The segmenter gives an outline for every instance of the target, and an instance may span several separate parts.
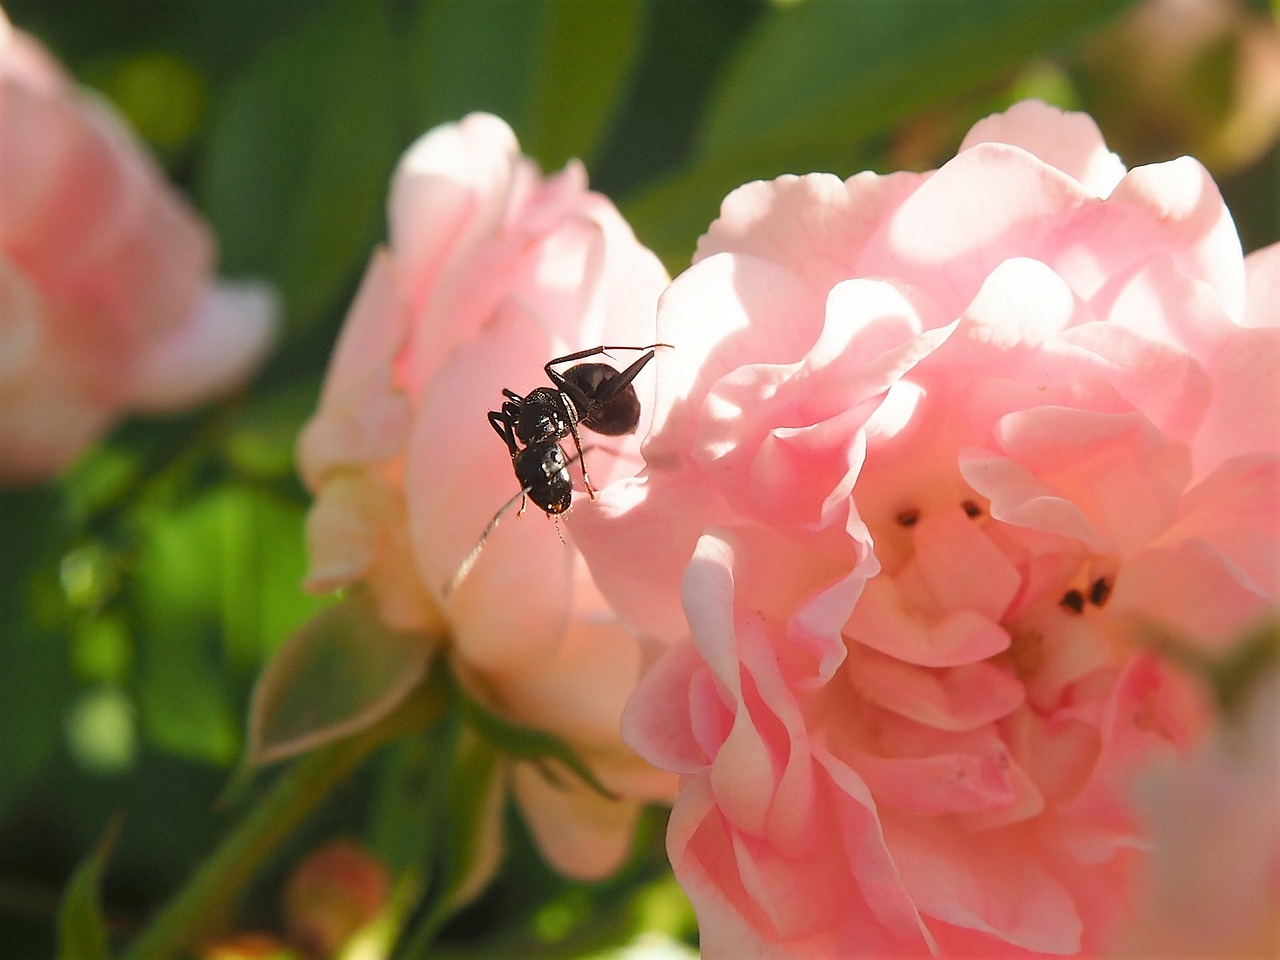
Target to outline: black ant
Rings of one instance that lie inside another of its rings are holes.
[[[573,487],[569,467],[575,461],[581,462],[584,487],[592,500],[596,496],[584,461],[579,425],[606,436],[622,436],[636,431],[642,409],[632,382],[654,356],[656,349],[670,344],[656,343],[641,347],[603,345],[552,359],[542,368],[553,387],[539,387],[522,396],[504,387],[502,408],[488,413],[488,421],[507,446],[521,491],[498,510],[444,591],[448,596],[470,572],[487,538],[507,510],[520,500],[519,516],[523,515],[529,498],[549,516],[555,517],[571,508]],[[648,351],[623,371],[601,362],[575,364],[561,374],[555,366],[607,353],[611,350]],[[576,456],[568,458],[559,442],[572,436]]]

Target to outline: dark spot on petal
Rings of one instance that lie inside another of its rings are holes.
[[[898,524],[908,528],[913,526],[920,520],[920,511],[917,509],[907,509],[898,513],[895,519]]]
[[[965,499],[961,505],[966,514],[970,518],[976,518],[982,516],[984,512],[981,506],[975,501],[971,499]]]
[[[1078,589],[1073,588],[1065,593],[1059,602],[1062,607],[1072,613],[1079,614],[1083,612],[1085,603],[1085,598],[1083,593]]]
[[[1096,606],[1101,606],[1106,603],[1112,592],[1112,584],[1104,577],[1100,577],[1091,585],[1088,597],[1090,603]]]

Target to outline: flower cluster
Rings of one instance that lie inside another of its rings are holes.
[[[1280,567],[1280,247],[1243,259],[1233,223],[1208,173],[1190,158],[1126,171],[1090,119],[1027,101],[976,125],[953,160],[931,173],[790,176],[737,189],[659,305],[658,337],[676,347],[659,371],[657,410],[642,470],[576,510],[571,528],[604,594],[633,629],[670,647],[643,679],[624,720],[625,735],[642,755],[683,778],[667,841],[673,868],[699,912],[704,957],[1036,956],[1102,952],[1124,922],[1146,832],[1132,801],[1133,778],[1151,761],[1187,748],[1205,724],[1203,692],[1151,649],[1163,637],[1213,656],[1277,607]]]
[[[264,354],[274,332],[277,307],[273,293],[259,285],[211,283],[214,243],[207,226],[175,191],[109,104],[81,90],[35,39],[13,28],[0,10],[0,167],[3,171],[3,196],[0,200],[0,481],[31,482],[55,476],[120,417],[130,412],[165,412],[181,409],[236,386]]]
[[[1124,929],[1147,838],[1132,784],[1153,761],[1186,750],[1206,724],[1203,690],[1151,649],[1161,636],[1214,656],[1276,607],[1280,574],[1280,342],[1275,308],[1280,256],[1274,248],[1244,260],[1232,222],[1208,174],[1191,159],[1126,171],[1088,118],[1027,102],[977,125],[953,161],[931,174],[786,177],[736,190],[650,319],[666,276],[575,166],[544,182],[497,119],[479,115],[429,133],[404,157],[391,192],[391,244],[375,255],[339,345],[320,406],[299,447],[303,472],[318,499],[310,522],[314,588],[365,584],[387,623],[406,630],[448,625],[451,655],[465,681],[505,716],[563,735],[628,802],[617,805],[517,764],[514,789],[551,861],[582,876],[616,864],[638,800],[663,796],[664,783],[612,738],[618,710],[639,677],[645,641],[665,649],[633,695],[623,726],[637,751],[682,780],[667,842],[674,867],[699,912],[704,956],[1066,955],[1104,951]],[[506,459],[479,425],[500,383],[536,384],[544,359],[598,342],[673,344],[660,362],[643,470],[627,442],[565,523],[582,557],[533,524],[509,524],[453,598],[441,590],[513,483]]]

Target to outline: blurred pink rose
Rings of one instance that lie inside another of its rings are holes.
[[[669,278],[606,198],[589,190],[580,163],[544,180],[501,119],[477,114],[425,134],[402,158],[390,191],[390,245],[375,252],[337,346],[316,416],[304,430],[299,447],[300,470],[316,498],[309,520],[310,588],[323,591],[358,583],[368,588],[384,620],[394,628],[428,630],[447,624],[454,668],[482,701],[511,720],[548,731],[569,742],[622,801],[609,801],[567,772],[554,783],[530,763],[514,764],[512,788],[548,859],[567,874],[592,877],[613,870],[625,853],[641,801],[674,795],[674,779],[643,762],[619,740],[619,715],[640,673],[642,649],[615,621],[578,556],[535,507],[518,520],[513,512],[493,534],[473,571],[446,603],[441,593],[496,510],[519,490],[507,450],[485,419],[501,403],[503,386],[524,393],[547,380],[541,366],[553,357],[602,344],[651,344],[656,301]],[[589,463],[596,486],[639,469],[638,439],[590,437]]]
[[[0,277],[0,481],[29,482],[55,476],[112,424],[131,411],[157,413],[181,409],[236,386],[263,355],[274,332],[277,308],[272,294],[259,286],[209,283],[215,248],[208,230],[105,101],[81,90],[35,39],[13,28],[0,10]]]
[[[1183,763],[1164,762],[1145,772],[1137,783],[1136,801],[1151,820],[1151,855],[1145,867],[1135,916],[1112,955],[1135,960],[1190,958],[1256,960],[1280,956],[1280,671],[1274,669],[1256,680],[1242,707]],[[1270,640],[1273,646],[1280,637],[1273,630]]]
[[[1276,610],[1280,572],[1280,329],[1280,247],[1243,259],[1234,226],[1210,177],[1190,158],[1126,172],[1089,118],[1028,101],[976,125],[953,160],[930,174],[788,177],[745,185],[727,197],[692,266],[662,296],[657,336],[676,347],[664,357],[644,471],[577,509],[570,525],[604,595],[635,629],[670,646],[642,681],[624,719],[624,736],[655,764],[683,776],[667,839],[674,870],[698,910],[705,958],[1073,955],[1098,950],[1129,908],[1126,898],[1144,834],[1129,793],[1140,766],[1186,747],[1204,723],[1197,687],[1143,647],[1164,631],[1217,655],[1245,626]]]

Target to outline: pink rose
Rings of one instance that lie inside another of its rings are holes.
[[[80,90],[38,42],[12,27],[0,10],[0,283],[0,481],[27,482],[53,477],[121,417],[131,412],[159,413],[181,409],[236,386],[264,354],[274,331],[277,308],[272,295],[258,286],[211,284],[214,244],[206,226],[166,180],[108,103]]]
[[[1028,101],[976,125],[956,158],[932,173],[789,176],[739,187],[659,305],[658,338],[675,345],[659,370],[657,407],[644,470],[580,507],[570,525],[603,593],[637,631],[671,645],[643,680],[624,717],[624,736],[648,759],[683,778],[667,839],[671,861],[699,914],[705,958],[1073,955],[1098,950],[1128,909],[1127,892],[1145,835],[1129,787],[1143,764],[1182,749],[1203,725],[1196,687],[1143,646],[1164,634],[1214,653],[1276,607],[1280,574],[1280,329],[1280,247],[1243,259],[1234,226],[1210,177],[1190,158],[1126,171],[1089,118]]]
[[[465,582],[445,601],[442,592],[495,512],[519,490],[507,449],[485,418],[502,404],[504,386],[523,394],[548,381],[541,367],[552,358],[600,344],[652,344],[656,299],[669,278],[605,197],[587,190],[585,172],[578,162],[547,179],[522,155],[510,129],[496,117],[477,114],[425,134],[402,158],[390,189],[390,244],[374,254],[335,351],[316,417],[306,426],[299,444],[300,471],[317,498],[309,518],[310,588],[321,591],[363,583],[389,626],[407,630],[446,629],[455,671],[488,706],[516,722],[565,739],[620,800],[609,800],[567,772],[554,783],[529,762],[513,765],[513,789],[535,836],[552,863],[566,873],[594,877],[615,868],[626,850],[641,802],[674,795],[674,779],[643,762],[620,741],[619,717],[640,673],[642,651],[601,600],[580,558],[535,507],[521,520],[512,513],[494,533]],[[596,487],[639,468],[638,436],[608,439],[587,433],[587,458]]]

